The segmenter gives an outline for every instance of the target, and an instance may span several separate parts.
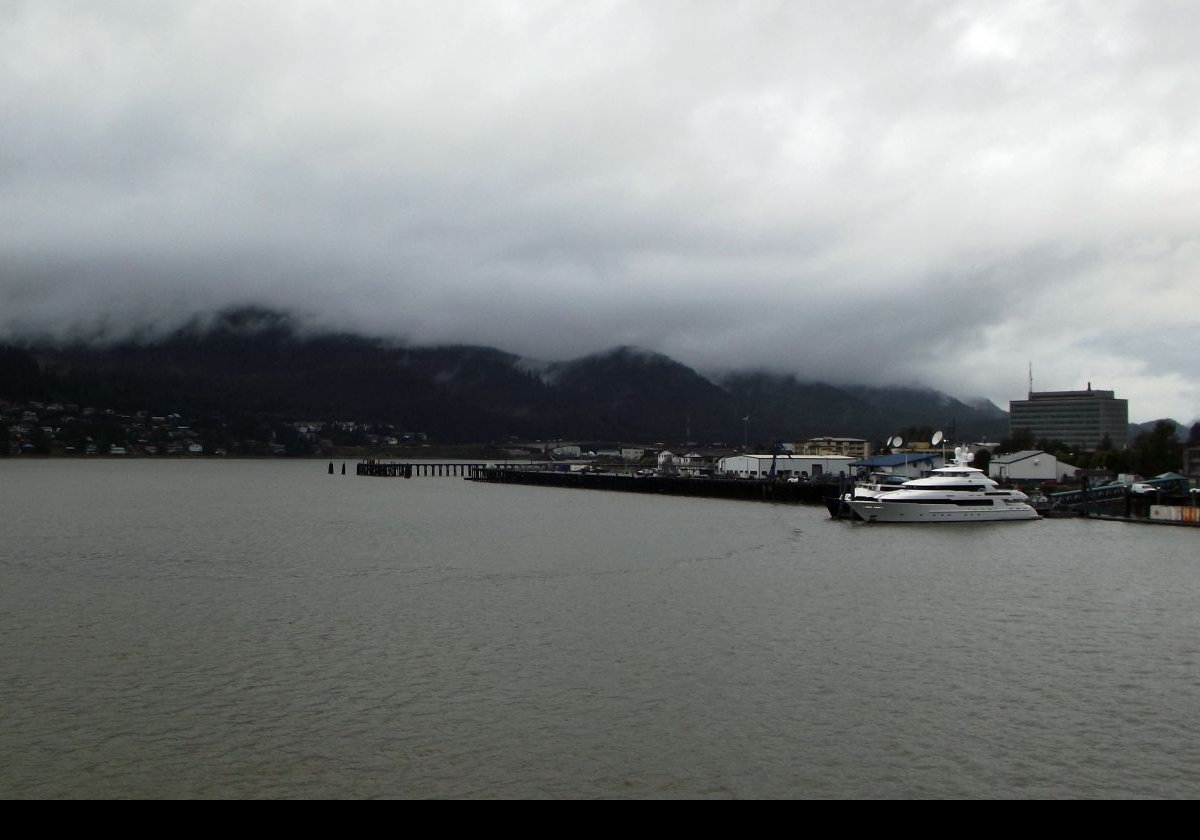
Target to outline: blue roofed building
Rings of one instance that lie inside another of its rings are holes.
[[[922,452],[903,452],[878,455],[852,462],[848,465],[860,475],[876,473],[900,477],[904,479],[917,478],[929,475],[932,470],[944,465],[945,461],[941,452],[924,451]]]

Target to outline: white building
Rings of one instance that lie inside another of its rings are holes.
[[[849,457],[832,455],[827,456],[777,455],[775,459],[776,476],[782,478],[796,477],[809,478],[818,478],[827,476],[852,475],[849,463],[855,459]],[[718,461],[717,474],[741,478],[765,478],[769,476],[773,455],[743,454],[723,458]]]
[[[1040,450],[1028,450],[1006,455],[996,456],[989,462],[989,477],[1001,482],[1036,481],[1043,482],[1047,481],[1066,482],[1074,481],[1077,467],[1061,462],[1053,455]]]

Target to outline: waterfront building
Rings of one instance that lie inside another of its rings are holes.
[[[1027,450],[1008,455],[996,456],[989,462],[988,471],[990,477],[1002,483],[1016,481],[1059,482],[1072,483],[1079,471],[1077,467],[1060,461],[1052,454],[1039,450]]]
[[[850,466],[860,476],[879,474],[889,475],[899,479],[907,480],[931,476],[933,470],[946,465],[946,459],[940,452],[930,451],[917,452],[902,451],[879,455],[851,462]]]
[[[1189,478],[1194,479],[1200,479],[1200,446],[1183,447],[1182,454],[1183,461],[1182,468],[1183,474]]]
[[[1092,390],[1090,382],[1086,391],[1029,392],[1027,400],[1010,401],[1010,436],[1022,431],[1031,432],[1035,440],[1060,441],[1080,451],[1096,451],[1107,436],[1113,447],[1122,448],[1127,445],[1128,425],[1128,400],[1116,399],[1113,391]]]
[[[793,477],[815,479],[832,476],[849,476],[849,465],[853,459],[846,456],[817,456],[742,454],[723,458],[718,461],[717,474],[741,478],[768,478],[774,460],[776,477],[785,479]]]
[[[869,441],[861,439],[844,437],[815,437],[793,446],[795,454],[806,455],[840,455],[860,459],[865,459],[871,456],[871,446]]]

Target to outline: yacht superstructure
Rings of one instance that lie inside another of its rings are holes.
[[[869,499],[850,499],[845,502],[858,517],[868,522],[953,522],[1034,520],[1040,517],[1024,492],[1002,488],[979,469],[969,466],[972,456],[964,447],[956,447],[954,464],[932,470],[930,476],[905,482],[898,490],[880,493]]]

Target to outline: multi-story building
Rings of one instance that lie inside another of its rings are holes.
[[[863,439],[839,437],[817,437],[792,446],[795,454],[824,456],[831,455],[840,455],[858,459],[865,459],[871,456],[871,447],[869,442]]]
[[[1200,479],[1200,446],[1183,447],[1182,454],[1183,459],[1182,470],[1183,474],[1189,478],[1194,479]]]
[[[1027,400],[1010,401],[1010,436],[1022,431],[1031,432],[1035,440],[1059,441],[1082,451],[1098,450],[1106,437],[1116,449],[1127,445],[1128,425],[1128,400],[1116,399],[1113,391],[1093,390],[1089,382],[1087,391],[1030,392]]]

